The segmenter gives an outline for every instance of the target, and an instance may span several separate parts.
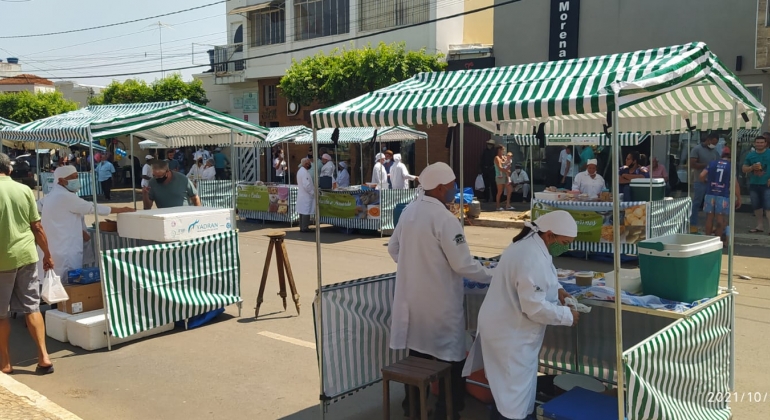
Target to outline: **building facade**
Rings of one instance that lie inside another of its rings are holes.
[[[17,93],[24,92],[39,93],[54,92],[55,90],[54,83],[50,80],[29,74],[21,74],[12,77],[0,78],[0,93]]]
[[[60,92],[64,98],[78,103],[81,108],[88,106],[88,101],[95,96],[101,93],[103,86],[84,85],[71,81],[59,81],[54,83],[56,91]]]

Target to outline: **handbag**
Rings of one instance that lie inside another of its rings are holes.
[[[53,304],[69,300],[69,297],[61,282],[60,277],[56,275],[53,270],[47,270],[43,279],[43,283],[41,296],[44,301],[49,304]]]
[[[482,174],[479,174],[476,179],[475,182],[475,189],[479,191],[483,191],[485,190],[485,186]]]

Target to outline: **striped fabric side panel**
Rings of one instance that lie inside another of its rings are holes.
[[[650,226],[650,237],[652,238],[679,233],[687,233],[687,228],[692,206],[692,200],[688,197],[669,200],[661,200],[651,202],[651,209],[649,218]]]
[[[118,338],[123,338],[173,322],[190,318],[240,301],[240,262],[238,237],[237,232],[232,231],[190,241],[131,248],[113,249],[103,253],[104,277],[103,282],[107,299],[106,306],[108,310],[111,333]]]
[[[381,227],[381,219],[343,218],[323,216],[319,218],[320,223],[325,224],[353,229],[373,230],[378,231]]]
[[[374,279],[350,282],[342,287],[335,285],[322,289],[323,308],[324,388],[324,398],[332,399],[380,381],[382,368],[406,357],[406,351],[394,351],[389,348],[389,329],[391,306],[395,288],[395,275],[391,274]],[[318,341],[319,314],[316,301],[314,305],[314,317],[316,324],[316,341]]]
[[[197,183],[197,187],[202,206],[221,208],[233,208],[232,202],[233,198],[233,186],[231,180],[199,180]]]
[[[732,315],[731,296],[713,304],[691,317],[678,320],[669,327],[624,354],[625,372],[628,388],[628,420],[687,420],[691,419],[726,420],[731,418],[731,411],[727,403],[716,398],[710,398],[710,394],[729,391],[730,329]]]
[[[417,193],[417,189],[391,189],[381,191],[380,201],[381,205],[381,230],[390,230],[395,229],[394,211],[397,205],[409,203],[414,199]]]

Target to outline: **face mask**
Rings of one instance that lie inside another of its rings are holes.
[[[385,163],[388,163],[392,160],[389,159],[385,159]]]
[[[308,154],[307,157],[308,159],[312,159],[312,154]]]
[[[450,187],[445,193],[444,199],[444,203],[450,203],[455,201],[455,196],[458,190],[454,187]]]
[[[521,169],[517,169],[515,170],[516,174],[520,174],[521,173]]]
[[[68,180],[67,184],[66,189],[72,192],[77,192],[81,189],[81,184],[79,179],[75,179],[73,180]]]
[[[710,149],[715,149],[716,146],[712,144],[709,144],[708,147]]]
[[[167,174],[162,177],[156,177],[155,180],[159,183],[164,183],[168,178],[168,174]]]
[[[569,245],[565,245],[557,242],[555,242],[548,246],[548,248],[549,254],[553,256],[553,257],[557,257],[563,254],[568,251],[569,251]]]

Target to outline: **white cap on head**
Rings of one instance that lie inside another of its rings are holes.
[[[596,159],[588,159],[587,161],[587,165],[598,165],[598,160]]]
[[[146,155],[145,158],[147,160],[153,159],[155,157],[152,155]]]
[[[557,235],[574,238],[577,236],[578,230],[577,225],[573,217],[567,211],[561,210],[553,211],[541,216],[532,222],[526,222],[525,226],[529,227],[536,232],[545,232],[550,231]]]
[[[342,161],[344,162],[340,162],[339,165],[339,166],[343,168],[347,168],[347,166],[346,162]]]
[[[402,157],[400,153],[399,154],[395,154],[393,157],[394,162],[400,162],[402,159]]]
[[[331,156],[328,154],[323,154],[321,158],[327,160],[332,160]]]
[[[59,180],[57,179],[65,178],[77,172],[76,168],[74,166],[68,165],[64,165],[66,166],[58,166],[54,172],[54,180]]]
[[[384,159],[385,157],[386,156],[382,153],[377,153],[375,157],[376,162],[377,161],[381,159]]]
[[[448,184],[455,181],[456,177],[452,169],[445,163],[441,162],[437,162],[426,167],[419,176],[420,183],[424,190],[428,191],[434,189],[440,185]]]

